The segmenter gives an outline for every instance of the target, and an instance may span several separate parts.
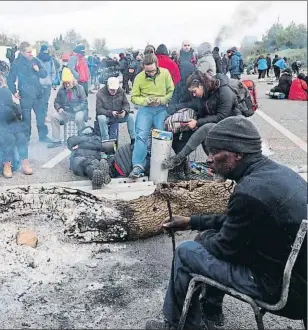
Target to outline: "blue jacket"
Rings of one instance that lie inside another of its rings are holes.
[[[267,60],[264,58],[260,58],[262,59],[259,59],[257,63],[258,65],[258,70],[266,70],[268,68],[267,64]]]
[[[284,59],[282,59],[284,58],[280,59],[273,65],[279,67],[281,69],[286,69],[288,67]]]
[[[40,82],[40,78],[47,78],[47,72],[43,68],[40,62],[35,58],[28,60],[22,55],[20,54],[17,58],[12,64],[9,73],[7,81],[8,86],[12,94],[15,94],[17,91],[15,83],[18,78],[18,87],[19,93],[21,97],[39,98],[43,96],[42,87]],[[33,69],[33,65],[37,64],[40,70],[37,72]]]
[[[230,66],[230,70],[229,68],[231,74],[238,74],[236,75],[243,73],[240,70],[240,61],[242,58],[241,52],[237,51],[231,56]]]

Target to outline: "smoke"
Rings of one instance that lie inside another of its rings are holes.
[[[259,19],[262,18],[261,14],[269,9],[273,5],[272,1],[263,1],[261,2],[243,2],[239,4],[234,13],[231,17],[229,24],[226,24],[221,27],[215,40],[214,45],[220,47],[221,43],[229,38],[244,32],[246,27],[248,28],[258,23]]]

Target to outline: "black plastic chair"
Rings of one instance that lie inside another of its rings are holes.
[[[275,314],[283,309],[287,303],[291,276],[294,265],[306,235],[308,222],[307,220],[302,220],[301,224],[284,269],[282,289],[280,300],[276,304],[272,305],[259,300],[255,300],[250,297],[222,284],[207,277],[195,274],[191,274],[192,278],[189,285],[184,304],[181,317],[179,323],[178,330],[183,330],[189,308],[192,296],[195,291],[201,287],[199,286],[204,284],[212,286],[237,299],[250,304],[254,312],[258,330],[264,330],[263,316],[264,316],[266,312],[271,312]],[[307,329],[307,319],[303,319],[305,329]]]

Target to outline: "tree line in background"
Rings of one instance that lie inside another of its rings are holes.
[[[76,45],[81,43],[85,46],[88,53],[91,51],[95,52],[97,54],[105,56],[108,55],[108,51],[106,42],[105,38],[95,38],[92,45],[88,44],[90,43],[72,28],[71,30],[67,31],[65,35],[60,34],[60,36],[53,39],[53,41],[50,45],[49,42],[45,40],[41,40],[37,41],[33,46],[38,53],[42,44],[49,45],[52,52],[56,54],[57,56],[61,56],[63,53],[70,52],[74,49]],[[10,36],[4,33],[0,33],[0,46],[10,46],[19,45],[20,41],[19,36],[13,35]]]
[[[287,49],[307,49],[307,26],[304,24],[297,24],[292,22],[288,26],[284,27],[282,24],[278,23],[273,24],[269,30],[264,34],[261,41],[254,37],[244,37],[241,43],[240,49],[243,54],[245,58],[252,55],[258,54],[262,54],[273,53]]]

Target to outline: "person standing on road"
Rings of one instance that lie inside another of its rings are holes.
[[[283,59],[279,59],[275,62],[274,67],[274,71],[276,67],[276,71],[277,75],[276,80],[278,80],[279,79],[281,71],[282,70],[287,69],[288,67],[287,62],[287,58],[285,57],[281,58]],[[278,76],[278,79],[277,78]]]
[[[47,45],[42,45],[40,49],[40,52],[37,58],[40,62],[42,66],[47,73],[47,77],[43,78],[40,78],[40,82],[42,86],[43,94],[43,99],[45,115],[45,119],[47,117],[49,100],[51,92],[52,85],[54,81],[56,78],[56,69],[54,63],[54,61],[51,56],[49,52],[48,47]]]
[[[45,123],[45,115],[46,117],[43,93],[43,89],[39,79],[47,77],[47,73],[42,66],[39,60],[32,55],[32,48],[28,42],[22,42],[19,47],[20,53],[12,65],[10,69],[7,81],[8,86],[11,92],[16,98],[20,100],[20,103],[22,115],[22,119],[27,128],[26,136],[28,141],[30,140],[31,130],[31,111],[34,110],[36,117],[37,126],[40,142],[50,143],[52,141],[47,137],[48,133],[48,129]],[[18,92],[16,88],[16,81],[18,81]]]
[[[275,63],[279,60],[280,60],[280,57],[276,54],[274,57],[273,61],[272,62],[272,66],[274,70],[275,79],[278,80],[279,80],[280,74],[280,69],[277,67],[275,67]]]
[[[102,88],[97,92],[96,99],[96,116],[99,124],[101,135],[102,140],[109,140],[108,124],[116,122],[121,123],[127,123],[127,126],[131,141],[131,144],[134,145],[135,141],[135,124],[133,115],[130,112],[130,105],[127,99],[127,97],[124,91],[120,86],[119,78],[115,77],[110,77],[107,82],[107,85]]]
[[[266,60],[267,62],[267,71],[266,69],[267,78],[270,78],[269,73],[270,73],[271,65],[272,62],[270,54],[267,54]]]
[[[74,48],[72,56],[70,56],[67,67],[70,69],[74,77],[77,81],[79,85],[83,86],[86,95],[88,98],[89,88],[89,83],[90,75],[88,66],[87,62],[85,58],[85,46],[83,45],[79,45]]]
[[[217,47],[214,47],[213,51],[213,55],[216,65],[216,73],[223,73],[222,70],[222,60],[219,54],[219,47],[215,46]]]
[[[179,56],[178,61],[179,66],[181,66],[181,63],[188,62],[194,64],[192,65],[196,65],[197,60],[195,54],[194,50],[191,45],[191,42],[187,40],[184,40],[182,44],[182,48],[181,48]]]
[[[251,297],[272,304],[278,303],[281,295],[285,266],[301,223],[307,216],[307,182],[292,170],[262,155],[261,138],[257,128],[247,119],[242,116],[225,118],[213,127],[207,135],[207,143],[210,152],[207,162],[212,170],[226,179],[234,180],[236,184],[224,214],[194,215],[187,217],[176,215],[163,221],[162,228],[176,231],[197,230],[201,233],[192,241],[186,241],[178,246],[175,253],[171,275],[163,306],[164,322],[148,321],[145,329],[177,329],[192,273],[208,277]],[[222,306],[225,293],[209,285],[200,301],[197,291],[193,296],[189,308],[184,329],[201,329],[201,317],[207,329],[217,329],[224,326],[224,318]],[[307,320],[307,238],[305,238],[292,272],[287,303],[280,315],[299,320]]]
[[[243,72],[243,63],[242,54],[238,51],[236,47],[232,47],[229,51],[228,53],[230,60],[230,65],[229,69],[231,77],[231,78],[240,80],[241,79],[241,75]]]
[[[257,65],[258,63],[258,68],[259,76],[258,78],[259,82],[264,81],[265,81],[265,76],[267,69],[267,61],[264,57],[263,55],[260,55],[259,59]]]
[[[128,83],[129,81],[129,63],[124,53],[120,53],[119,56],[120,57],[119,64],[119,69],[122,74],[123,78],[123,88],[127,95],[130,92]]]
[[[147,143],[152,127],[160,130],[164,130],[164,121],[167,115],[167,105],[171,99],[174,91],[174,86],[171,75],[167,69],[161,68],[158,67],[157,59],[154,54],[148,54],[144,56],[143,63],[144,70],[137,75],[134,82],[131,99],[132,103],[138,106],[138,110],[135,123],[136,135],[136,140],[133,152],[132,159],[133,169],[129,176],[130,178],[135,179],[144,176],[147,152]]]

